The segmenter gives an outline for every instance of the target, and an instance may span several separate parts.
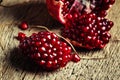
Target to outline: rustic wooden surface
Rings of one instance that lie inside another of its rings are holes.
[[[107,59],[95,60],[82,60],[78,63],[74,63],[70,62],[66,67],[52,72],[48,72],[40,70],[35,64],[28,60],[23,57],[20,53],[19,49],[17,48],[18,46],[18,41],[13,37],[17,36],[18,32],[20,31],[25,33],[29,35],[33,32],[36,32],[40,30],[31,29],[24,31],[23,31],[18,28],[18,24],[15,24],[23,21],[28,21],[30,25],[31,24],[38,25],[43,25],[51,28],[51,30],[57,31],[58,22],[57,22],[51,18],[48,14],[45,3],[35,4],[24,5],[9,7],[11,8],[6,8],[0,7],[0,80],[120,80],[120,42],[116,41],[113,40],[117,38],[119,38],[120,40],[120,8],[119,10],[120,4],[120,0],[116,0],[116,2],[112,8],[111,8],[108,16],[107,17],[111,20],[113,20],[115,24],[113,28],[111,29],[110,33],[112,34],[112,38],[109,44],[102,50],[94,50],[90,51],[79,49],[78,49],[80,57],[98,57],[98,58],[106,56],[108,57]]]

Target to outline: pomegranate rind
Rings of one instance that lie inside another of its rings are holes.
[[[66,22],[62,14],[61,13],[62,11],[61,6],[63,5],[62,1],[48,0],[46,0],[47,7],[50,15],[54,18],[59,21],[63,24],[67,23]]]

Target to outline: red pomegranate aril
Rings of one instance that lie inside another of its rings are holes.
[[[61,55],[65,54],[61,51],[59,51],[58,54],[59,56],[63,56]]]
[[[111,38],[111,35],[109,33],[105,32],[101,35],[106,38]]]
[[[43,59],[45,59],[49,56],[48,55],[47,53],[43,53],[42,56]]]
[[[75,52],[72,56],[72,60],[73,62],[77,62],[80,61],[80,58]]]
[[[33,53],[35,54],[31,55],[31,58],[36,59],[40,59],[41,57],[40,53]]]
[[[20,32],[19,31],[17,39],[19,40],[20,39],[24,39],[26,36],[24,33]]]
[[[35,42],[35,46],[39,46],[43,43],[40,42]]]
[[[24,30],[28,29],[28,24],[26,22],[22,22],[19,27],[20,29]]]
[[[51,49],[47,49],[47,53],[50,54],[52,53],[52,50]]]
[[[109,25],[112,27],[114,24],[112,21],[109,21]]]
[[[48,57],[49,60],[54,60],[54,57],[51,53]]]
[[[64,61],[61,63],[61,67],[65,67],[67,63],[68,62],[64,62]]]
[[[87,36],[85,40],[88,41],[89,41],[93,38],[91,36]]]
[[[45,43],[46,42],[46,38],[42,38],[41,41],[41,43]]]
[[[39,65],[43,68],[47,70],[54,70],[64,66],[70,61],[71,61],[71,51],[72,51],[70,46],[68,46],[68,44],[62,41],[53,33],[45,31],[41,31],[43,32],[34,33],[30,36],[29,37],[23,36],[25,37],[19,37],[22,39],[18,39],[20,42],[20,49],[25,53],[23,53],[24,55],[29,57]],[[55,43],[50,43],[53,42]],[[23,34],[22,32],[21,34]]]
[[[73,18],[74,17],[70,14],[68,14],[67,17],[69,20]]]
[[[46,48],[44,47],[40,47],[38,50],[41,52],[45,52],[46,50]]]
[[[47,61],[42,60],[39,62],[38,60],[38,64],[41,64],[39,65],[44,66],[46,62]]]
[[[115,3],[115,0],[108,0],[111,2],[109,2],[111,5]]]
[[[110,1],[108,0],[102,0],[106,3],[108,3]]]
[[[88,27],[83,27],[83,32],[87,32],[90,28],[87,26]]]
[[[49,44],[47,43],[43,43],[45,44],[42,43],[44,47],[47,49],[49,48]]]

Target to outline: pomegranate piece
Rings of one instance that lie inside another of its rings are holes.
[[[77,62],[80,61],[80,58],[78,54],[76,53],[75,52],[72,56],[72,60],[73,62]]]
[[[115,3],[115,0],[46,0],[46,1],[48,8],[49,12],[51,15],[52,16],[63,24],[64,24],[65,28],[62,32],[62,35],[70,41],[73,45],[86,48],[89,49],[100,48],[104,48],[104,46],[108,43],[111,36],[110,37],[109,31],[113,25],[113,22],[108,20],[104,18],[107,14],[108,9]]]
[[[75,54],[71,54],[71,47],[67,45],[68,44],[64,42],[59,39],[56,34],[49,32],[45,31],[41,31],[43,32],[33,33],[31,36],[27,37],[26,38],[25,34],[20,32],[18,35],[19,40],[18,38],[19,42],[20,40],[20,44],[19,46],[22,51],[23,51],[24,55],[29,57],[37,63],[41,67],[47,70],[54,70],[59,68],[62,67],[66,66],[66,65],[69,61],[73,61],[76,62],[80,61],[79,56],[77,56],[77,58],[72,59],[72,55],[73,55]]]
[[[72,26],[70,27],[65,28],[62,30],[62,34],[65,38],[69,39],[72,44],[76,46],[83,47],[89,49],[99,48],[101,48],[99,49],[104,48],[104,46],[108,43],[110,38],[111,38],[111,34],[110,36],[109,31],[112,27],[113,26],[113,22],[106,19],[105,18],[96,16],[96,14],[93,13],[87,14],[81,16],[78,21],[71,20],[71,24],[68,24]]]
[[[114,4],[115,0],[46,0],[46,5],[47,3],[48,10],[51,16],[52,16],[63,24],[66,24],[68,21],[68,19],[72,19],[75,20],[72,18],[76,17],[80,18],[78,17],[81,16],[81,15],[87,13],[85,14],[94,13],[98,16],[101,17],[101,16],[104,17],[107,15],[107,10]]]

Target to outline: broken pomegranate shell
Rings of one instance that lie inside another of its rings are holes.
[[[51,16],[58,20],[62,23],[65,23],[65,20],[63,19],[63,15],[61,15],[62,9],[61,5],[62,7],[64,5],[62,1],[54,0],[46,0],[46,5],[47,3],[48,10]]]
[[[53,17],[66,26],[66,23],[68,23],[68,19],[72,19],[75,20],[72,18],[77,17],[79,18],[80,15],[81,17],[81,15],[86,13],[87,14],[92,12],[93,13],[97,14],[97,16],[104,17],[107,15],[107,10],[114,4],[115,0],[46,0],[46,5],[47,3],[48,10],[51,16]]]

